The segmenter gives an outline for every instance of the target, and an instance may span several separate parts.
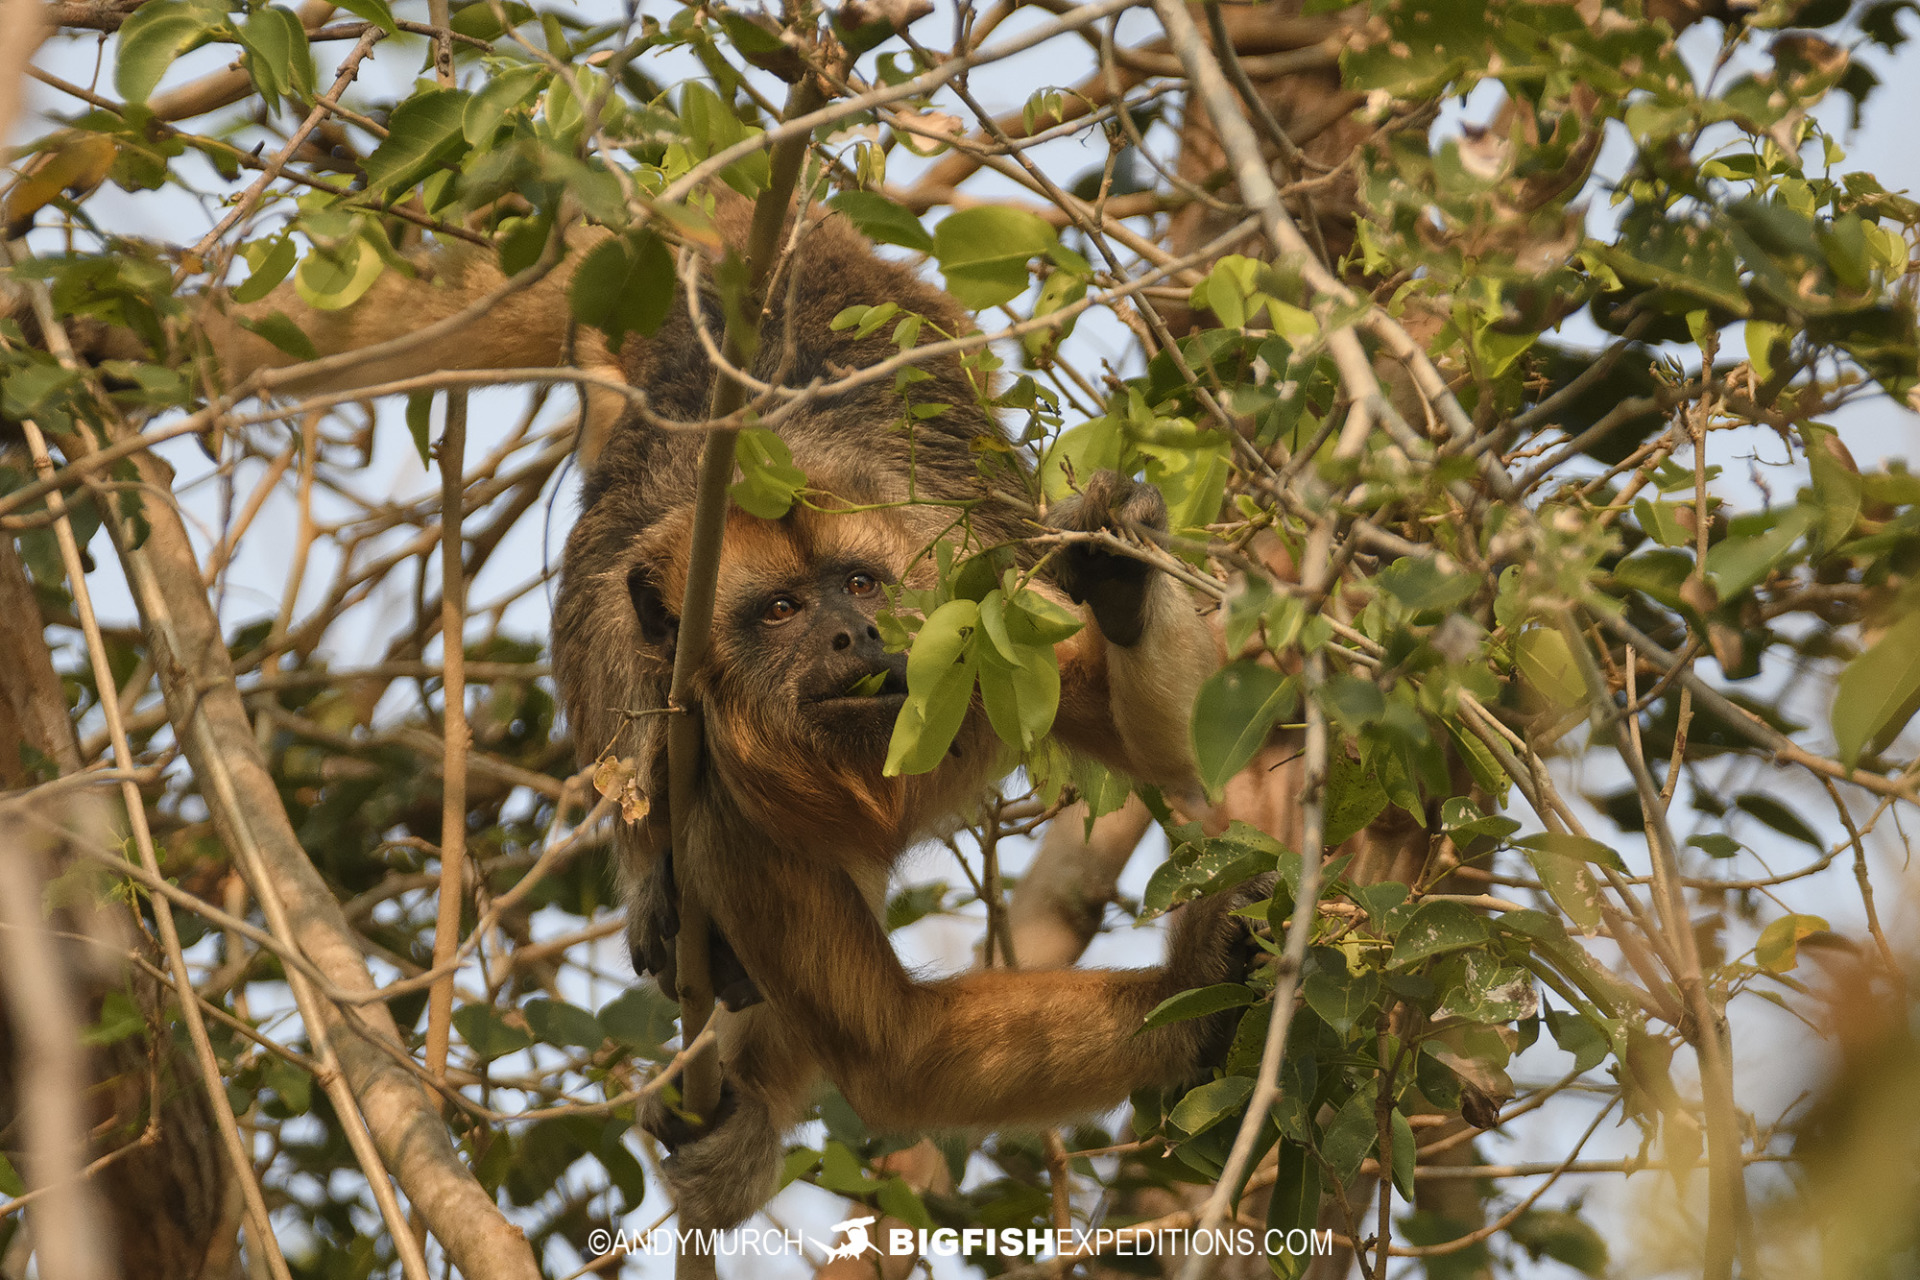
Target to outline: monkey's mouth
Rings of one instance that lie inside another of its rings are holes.
[[[820,695],[813,699],[814,705],[824,710],[857,709],[865,708],[895,711],[903,704],[907,693],[905,671],[893,668],[883,668],[868,673],[851,681],[844,687]]]

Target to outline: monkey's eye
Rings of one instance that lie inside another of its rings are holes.
[[[782,595],[774,598],[768,605],[763,614],[763,622],[772,625],[777,625],[789,620],[798,614],[800,607],[799,603],[791,597]]]
[[[876,578],[869,574],[862,572],[856,572],[849,577],[846,586],[848,593],[857,596],[869,596],[879,589],[879,584]]]

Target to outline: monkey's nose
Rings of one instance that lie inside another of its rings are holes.
[[[843,631],[835,636],[832,642],[832,648],[836,651],[843,651],[849,648],[853,642],[853,638],[850,633]],[[877,637],[877,631],[873,634]]]

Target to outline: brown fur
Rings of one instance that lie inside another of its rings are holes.
[[[901,966],[876,915],[892,867],[906,847],[952,823],[1008,761],[977,703],[946,761],[926,776],[886,778],[880,773],[897,698],[875,706],[869,723],[824,724],[795,693],[811,661],[776,659],[755,602],[839,562],[922,585],[932,572],[926,548],[952,521],[951,506],[911,506],[840,515],[798,507],[779,522],[731,513],[720,567],[713,653],[699,680],[709,758],[691,827],[699,854],[674,860],[680,888],[698,896],[766,1001],[727,1020],[722,1053],[729,1096],[714,1127],[683,1142],[668,1167],[684,1221],[729,1224],[756,1209],[770,1189],[782,1132],[799,1120],[818,1074],[830,1077],[869,1124],[891,1129],[1042,1123],[1111,1106],[1140,1086],[1192,1077],[1222,1028],[1200,1021],[1136,1035],[1146,1012],[1176,990],[1235,977],[1244,968],[1243,932],[1219,902],[1188,912],[1162,970],[990,972],[919,982]],[[683,589],[699,439],[627,421],[616,428],[585,490],[582,515],[568,546],[556,617],[555,667],[584,760],[606,751],[640,756],[643,777],[661,777],[665,719],[630,714],[664,706],[672,646],[644,638],[628,588],[635,571],[661,601],[678,602]],[[1109,644],[1096,621],[1059,647],[1063,700],[1055,731],[1068,745],[1195,798],[1184,724],[1195,688],[1217,661],[1212,639],[1181,588],[1150,572],[1136,591],[1144,627],[1131,645]],[[981,484],[973,439],[999,430],[978,408],[957,362],[934,362],[914,396],[950,407],[906,433],[891,386],[872,386],[788,420],[781,431],[813,488],[859,504],[906,499],[910,457],[918,497],[973,502],[970,549],[1016,539],[1031,526]],[[757,373],[797,386],[890,356],[886,331],[864,341],[829,329],[828,320],[848,305],[892,300],[955,332],[967,322],[952,302],[833,222],[813,230],[772,290]],[[713,378],[680,304],[666,330],[628,353],[627,372],[663,415],[700,418]],[[1103,527],[1109,498],[1129,516],[1165,514],[1156,494],[1103,478],[1101,493],[1056,518],[1070,527]],[[645,902],[654,850],[631,838],[622,857],[631,895]],[[1116,569],[1109,557],[1092,557],[1089,582]]]
[[[682,1140],[668,1170],[684,1222],[707,1227],[738,1222],[771,1193],[783,1132],[798,1121],[820,1076],[830,1077],[869,1124],[890,1129],[1042,1123],[1108,1108],[1140,1086],[1192,1078],[1226,1031],[1216,1018],[1138,1033],[1144,1014],[1171,993],[1243,974],[1249,954],[1244,929],[1223,900],[1186,908],[1162,969],[984,973],[919,982],[900,965],[877,916],[894,863],[912,843],[952,826],[1009,761],[977,701],[944,762],[927,775],[888,778],[881,774],[898,695],[853,704],[834,696],[863,673],[904,670],[904,657],[884,654],[872,622],[881,594],[850,595],[851,573],[924,586],[933,571],[926,549],[944,535],[965,553],[1018,540],[1033,527],[980,479],[976,438],[999,435],[957,360],[927,361],[913,400],[948,407],[908,429],[889,382],[813,402],[778,428],[825,506],[903,503],[911,496],[945,502],[830,513],[799,506],[776,522],[733,511],[726,522],[711,655],[697,679],[707,746],[687,855],[665,862],[665,715],[702,436],[621,419],[593,460],[565,557],[554,622],[554,667],[581,760],[636,756],[655,803],[651,819],[621,831],[619,866],[636,956],[669,966],[677,883],[707,906],[718,934],[766,1000],[727,1021],[722,1043],[727,1099],[709,1127]],[[1085,630],[1058,647],[1063,693],[1055,733],[1067,745],[1160,786],[1191,811],[1202,807],[1185,725],[1198,684],[1219,661],[1214,640],[1181,587],[1125,558],[1079,554],[1047,592],[1091,601]],[[798,388],[892,356],[889,325],[863,340],[828,323],[847,305],[891,301],[928,318],[924,340],[970,327],[962,309],[907,268],[884,261],[848,226],[832,218],[808,231],[772,281],[754,373]],[[426,370],[606,358],[598,334],[571,335],[560,271],[459,336],[332,380],[349,386]],[[500,284],[491,262],[463,251],[430,260],[418,279],[389,274],[365,301],[339,314],[312,313],[284,287],[252,310],[285,310],[328,353],[382,341],[456,311]],[[622,373],[666,419],[704,419],[714,376],[682,297],[659,333],[622,351]],[[1059,527],[1091,529],[1166,518],[1158,493],[1105,474],[1051,514]],[[208,330],[229,380],[284,357],[224,319]],[[806,597],[794,622],[768,626],[763,602],[781,590]],[[745,206],[725,201],[719,221],[731,240],[743,238]],[[720,304],[703,289],[702,314],[717,334]],[[952,528],[958,502],[970,503],[964,529]]]

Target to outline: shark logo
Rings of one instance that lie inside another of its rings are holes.
[[[876,1254],[880,1252],[868,1234],[867,1228],[876,1221],[876,1216],[868,1215],[837,1223],[831,1229],[846,1236],[845,1243],[826,1249],[826,1261],[857,1259],[870,1252]]]

